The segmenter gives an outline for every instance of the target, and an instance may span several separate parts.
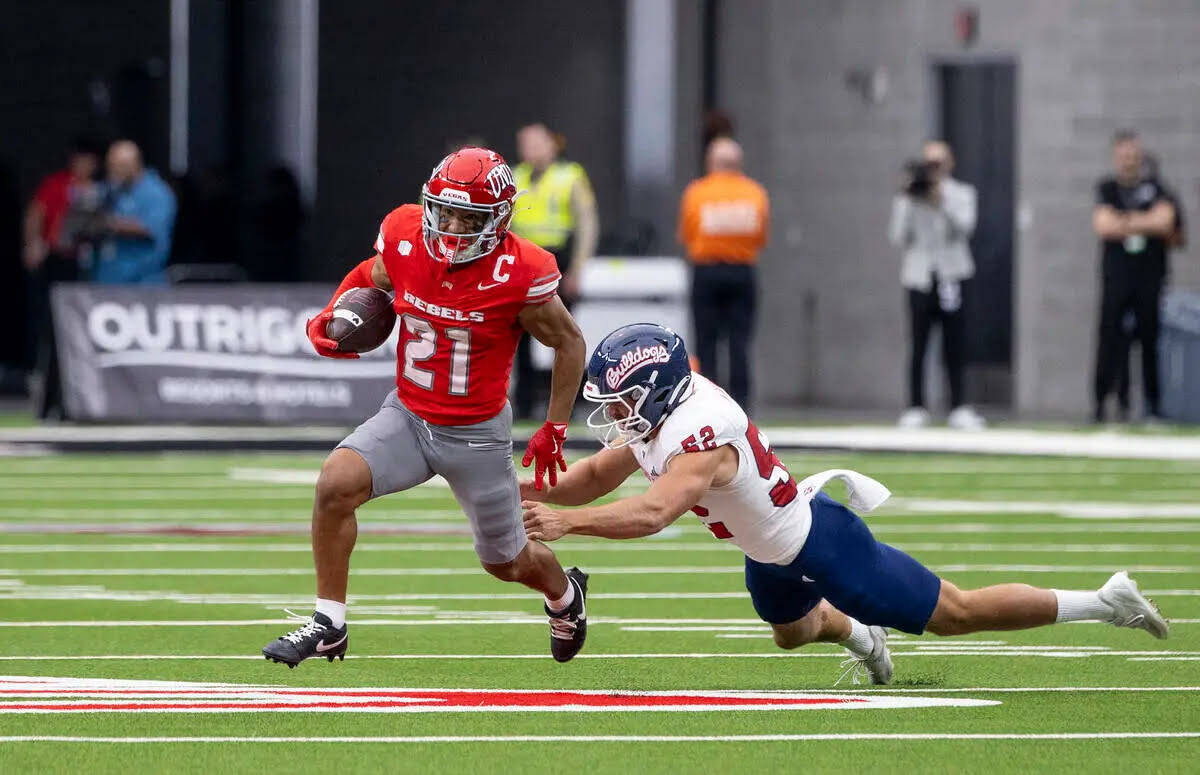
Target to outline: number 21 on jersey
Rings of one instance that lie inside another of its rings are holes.
[[[437,352],[438,342],[438,332],[429,321],[407,313],[402,316],[402,323],[407,333],[414,336],[404,345],[404,360],[403,375],[405,379],[426,390],[433,391],[436,372],[417,365],[433,358]],[[467,396],[468,388],[470,345],[470,330],[466,328],[452,328],[444,330],[445,335],[451,342],[451,352],[448,394],[459,396]]]

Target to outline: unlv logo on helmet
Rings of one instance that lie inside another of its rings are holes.
[[[436,168],[422,190],[423,218],[423,236],[429,254],[437,260],[453,264],[462,264],[490,255],[505,238],[512,215],[512,204],[517,194],[513,173],[500,155],[488,149],[470,147],[447,155]],[[465,231],[460,224],[464,221],[469,224]]]
[[[508,165],[502,163],[497,166],[488,173],[487,177],[487,181],[494,196],[500,197],[505,188],[511,187],[515,187],[515,180],[512,171]]]

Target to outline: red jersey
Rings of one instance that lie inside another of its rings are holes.
[[[397,357],[397,394],[406,407],[426,421],[440,425],[466,425],[485,421],[497,415],[505,405],[514,355],[522,330],[517,318],[524,306],[545,303],[554,297],[560,278],[554,255],[510,232],[490,255],[453,269],[429,255],[422,240],[422,211],[419,205],[402,205],[385,218],[375,245],[395,289],[394,303],[400,332]]]

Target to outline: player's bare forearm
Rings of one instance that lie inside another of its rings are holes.
[[[540,540],[552,540],[565,534],[584,535],[612,539],[632,539],[650,536],[659,532],[680,516],[682,512],[674,514],[664,501],[650,493],[623,499],[607,505],[553,512],[562,523],[562,531],[555,535],[555,527],[550,527],[551,532]],[[525,519],[528,531],[532,516],[537,517],[537,508],[526,512]]]
[[[519,322],[536,340],[555,351],[551,382],[551,391],[547,420],[552,423],[568,423],[584,371],[586,352],[586,343],[577,325],[559,298],[556,296],[543,304],[527,306],[519,315]]]
[[[615,490],[638,468],[636,460],[629,448],[607,449],[572,464],[567,471],[559,476],[557,485],[548,490],[536,491],[531,488],[522,488],[522,495],[525,499],[565,506],[579,506],[587,504]]]
[[[722,449],[681,455],[672,459],[670,470],[653,483],[646,493],[604,505],[568,510],[558,510],[541,503],[524,502],[524,523],[528,537],[538,540],[552,541],[566,534],[586,535],[614,539],[640,538],[656,534],[697,504],[712,484],[722,462]]]
[[[556,347],[551,382],[551,392],[547,417],[548,422],[559,423],[569,422],[577,393],[584,373],[586,352],[586,345],[580,333],[576,336],[565,341],[560,347]]]
[[[371,281],[374,286],[386,291],[393,291],[393,284],[387,272],[382,255],[377,255],[372,265],[370,275]]]

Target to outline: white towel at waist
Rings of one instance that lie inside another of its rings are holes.
[[[806,501],[811,501],[831,479],[841,479],[846,483],[848,490],[848,501],[846,505],[856,511],[870,512],[881,505],[890,497],[891,493],[883,484],[872,478],[852,470],[842,469],[831,469],[810,476],[799,482],[799,491]]]

